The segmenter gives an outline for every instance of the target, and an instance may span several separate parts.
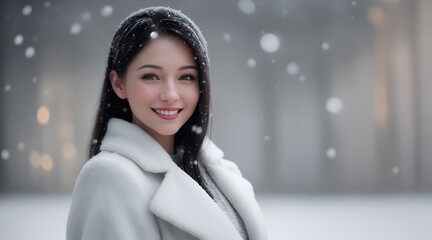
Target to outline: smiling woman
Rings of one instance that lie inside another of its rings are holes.
[[[154,138],[171,155],[175,153],[174,144],[174,136],[192,115],[197,105],[199,98],[198,71],[191,51],[187,45],[179,38],[168,35],[158,35],[158,37],[151,40],[147,45],[135,58],[130,64],[124,77],[118,75],[115,70],[111,70],[110,75],[111,84],[118,97],[122,99],[127,99],[132,112],[132,123],[140,127]]]
[[[263,217],[255,198],[252,186],[242,175],[234,163],[225,159],[222,151],[215,146],[207,136],[209,120],[210,87],[209,68],[206,43],[197,26],[186,16],[176,10],[162,7],[151,7],[132,13],[118,28],[111,45],[93,136],[90,142],[89,160],[82,169],[75,186],[67,226],[67,239],[226,239],[247,239],[256,240],[267,239]]]

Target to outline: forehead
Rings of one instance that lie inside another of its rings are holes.
[[[149,63],[162,65],[169,64],[178,64],[182,65],[186,64],[191,65],[195,65],[195,63],[192,51],[188,45],[181,39],[177,37],[170,35],[160,35],[155,38],[149,41],[144,48],[141,49],[141,50],[131,64],[136,64]]]

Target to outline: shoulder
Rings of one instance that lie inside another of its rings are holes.
[[[144,233],[158,235],[152,230],[155,225],[154,220],[149,210],[148,206],[154,194],[160,183],[159,175],[146,172],[139,168],[135,163],[124,157],[115,153],[101,152],[86,163],[83,167],[76,182],[72,198],[67,225],[67,239],[137,239]]]
[[[95,194],[95,191],[106,194],[110,191],[115,191],[115,194],[131,192],[136,194],[140,193],[141,194],[151,191],[152,185],[157,184],[158,180],[156,175],[144,171],[132,161],[116,153],[102,152],[87,161],[81,171],[76,182],[75,191],[90,191],[89,194]]]
[[[139,167],[132,161],[127,158],[120,155],[116,153],[106,152],[101,152],[86,162],[81,171],[80,175],[85,175],[87,174],[93,176],[100,176],[116,174],[127,175],[133,174],[142,173]]]

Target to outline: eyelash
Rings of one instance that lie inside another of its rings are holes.
[[[145,80],[157,80],[159,79],[157,75],[153,74],[147,74],[143,76],[142,79]]]
[[[190,81],[194,81],[196,79],[193,75],[189,74],[185,74],[187,75],[183,75],[179,78],[182,80]],[[185,79],[186,78],[188,79]]]
[[[190,74],[184,74],[186,75],[182,75],[179,80],[192,81],[194,81],[196,79],[195,76],[194,76]],[[157,80],[160,78],[155,74],[147,74],[142,77],[143,80]]]

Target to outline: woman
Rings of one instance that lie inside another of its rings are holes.
[[[100,102],[89,153],[89,160],[82,169],[76,183],[67,225],[67,239],[125,239],[129,240],[140,239],[242,239],[259,240],[267,238],[262,215],[254,196],[251,184],[243,178],[235,164],[223,158],[223,154],[206,136],[209,121],[210,83],[206,42],[196,25],[187,17],[178,11],[163,7],[151,7],[132,13],[118,28],[111,45]]]

